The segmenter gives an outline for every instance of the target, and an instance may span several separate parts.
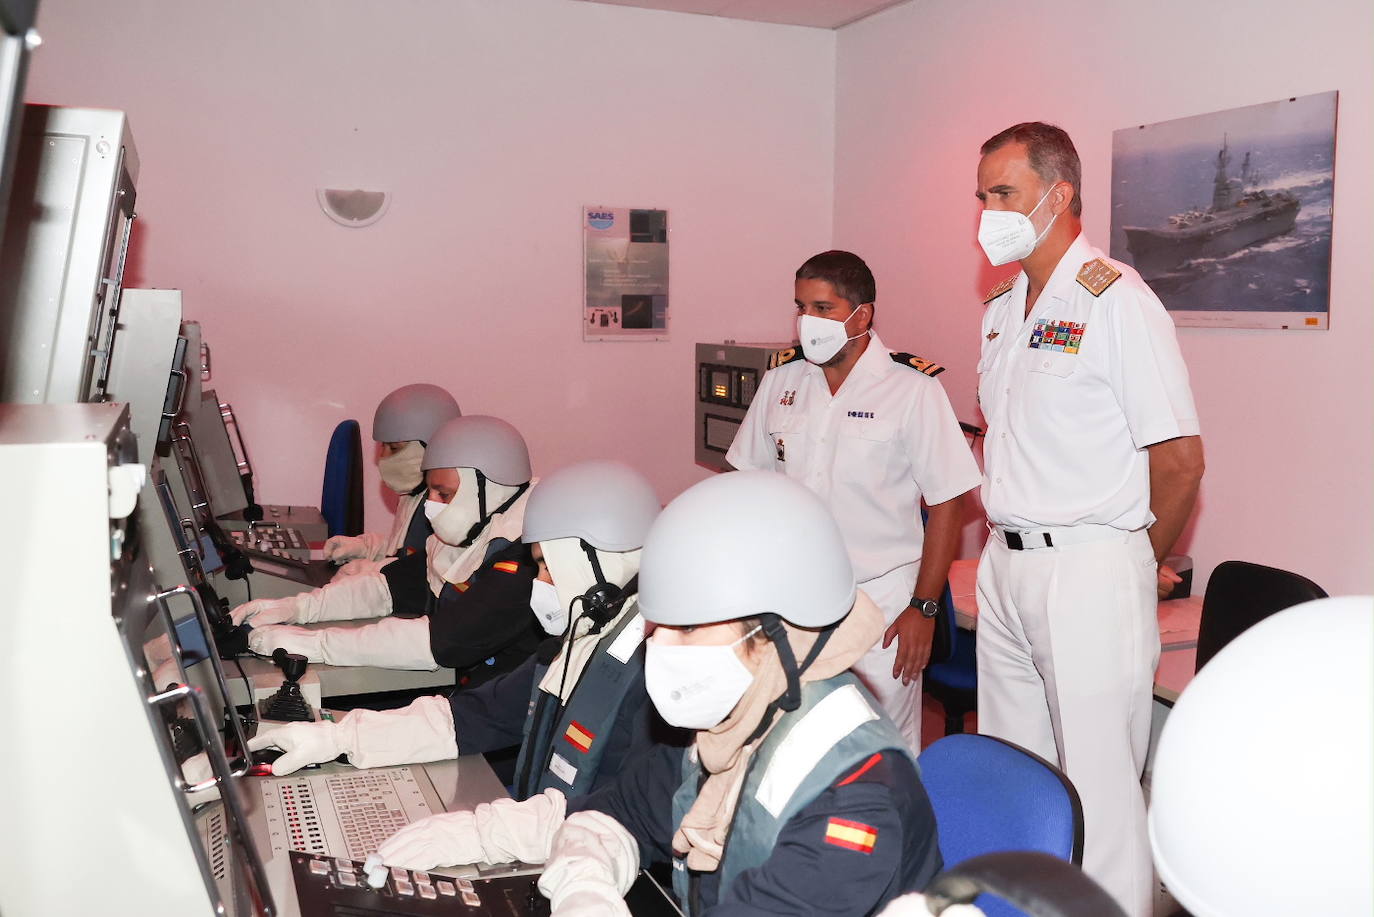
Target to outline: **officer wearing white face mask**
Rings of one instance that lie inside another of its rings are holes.
[[[1159,301],[1130,266],[1109,259],[1081,234],[1080,163],[1070,138],[1058,127],[1037,122],[1014,125],[982,145],[977,197],[985,203],[978,239],[993,265],[1019,260],[1024,270],[988,293],[979,370],[979,400],[988,423],[982,496],[991,529],[978,569],[978,714],[980,731],[1017,743],[1062,766],[1080,793],[1085,819],[1083,868],[1136,917],[1151,913],[1153,884],[1140,779],[1149,740],[1152,682],[1158,656],[1157,597],[1178,578],[1161,564],[1191,513],[1204,465],[1198,420],[1173,324]]]
[[[726,458],[738,470],[780,470],[821,497],[841,527],[860,584],[883,612],[886,627],[880,643],[854,667],[914,748],[919,747],[920,676],[929,658],[938,600],[958,545],[965,494],[979,484],[979,472],[940,383],[934,379],[944,368],[910,354],[889,352],[872,329],[876,292],[873,276],[860,257],[835,250],[811,257],[796,273],[795,290],[800,348],[779,353],[760,385]],[[929,520],[923,528],[920,516],[922,500],[929,506]]]
[[[427,541],[425,554],[407,555],[377,571],[340,579],[322,588],[285,599],[253,601],[233,611],[234,622],[250,624],[249,647],[264,655],[281,647],[320,663],[431,670],[445,664],[457,669],[460,685],[478,682],[515,666],[530,654],[536,640],[528,616],[510,611],[528,607],[533,564],[519,541],[531,476],[527,446],[515,427],[494,417],[471,415],[451,419],[434,434],[421,463],[430,488],[426,508],[435,533]],[[364,627],[308,629],[286,625],[377,617],[384,620]],[[474,597],[464,594],[479,581],[491,578]],[[423,568],[423,579],[414,574],[415,567]]]
[[[375,563],[398,553],[422,552],[431,530],[426,515],[415,512],[424,504],[424,474],[420,467],[426,444],[440,425],[461,414],[457,401],[446,390],[432,384],[412,384],[396,389],[381,400],[374,414],[372,434],[381,451],[378,466],[383,483],[400,496],[390,534],[364,533],[358,536],[337,535],[330,538],[324,544],[325,559],[339,563],[363,560]],[[353,575],[371,568],[367,565],[347,563],[339,572],[343,575]]]
[[[568,804],[551,792],[522,803],[496,803],[475,812],[476,831],[452,862],[512,860],[547,864],[538,884],[557,916],[628,914],[622,897],[645,860],[672,859],[678,901],[690,915],[740,913],[866,915],[905,891],[921,888],[941,867],[934,820],[911,754],[895,727],[847,669],[882,632],[882,615],[856,585],[842,536],[822,504],[804,488],[775,473],[738,473],[699,483],[669,504],[649,532],[641,572],[641,608],[656,626],[646,652],[646,685],[657,709],[671,724],[699,730],[691,753],[684,758],[656,748],[633,762],[612,785]],[[409,849],[388,841],[379,849],[385,862],[412,866]]]
[[[643,687],[642,623],[632,599],[640,545],[660,508],[652,488],[641,474],[618,462],[592,461],[565,468],[543,480],[531,493],[526,520],[530,547],[538,558],[539,572],[530,601],[543,629],[553,636],[547,651],[481,686],[446,697],[423,697],[401,711],[352,711],[337,724],[291,724],[259,735],[249,742],[253,750],[275,746],[288,752],[272,764],[278,776],[345,754],[358,767],[414,763],[501,749],[523,743],[516,790],[521,799],[555,785],[571,799],[588,791],[618,772],[626,758],[662,735]],[[427,820],[411,827],[410,838],[428,837],[439,846],[455,818]],[[549,662],[568,658],[569,641],[564,638],[570,604],[578,623],[570,651],[577,672],[550,671]],[[598,581],[585,553],[558,550],[566,541],[589,544],[609,581]],[[583,611],[590,596],[598,614],[590,617]],[[558,687],[567,701],[556,700]]]

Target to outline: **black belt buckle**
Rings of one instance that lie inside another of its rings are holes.
[[[1029,548],[1024,542],[1021,534],[1017,532],[1004,530],[1003,532],[1008,549],[1019,551]],[[1050,535],[1047,531],[1042,534],[1046,547],[1053,547],[1053,543]]]

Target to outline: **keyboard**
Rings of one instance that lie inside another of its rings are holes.
[[[273,857],[290,850],[319,856],[364,860],[391,834],[413,821],[433,814],[410,767],[324,775],[298,776],[263,780],[261,787]]]

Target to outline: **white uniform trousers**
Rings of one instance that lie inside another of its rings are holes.
[[[903,685],[901,679],[892,677],[898,641],[884,649],[881,636],[876,644],[850,668],[875,697],[906,740],[913,752],[919,752],[921,723],[920,710],[922,680],[919,676],[908,685]],[[896,569],[858,585],[884,613],[885,629],[909,606],[919,568],[917,562]]]
[[[1085,820],[1083,869],[1116,898],[1130,917],[1149,917],[1152,911],[1153,875],[1141,783],[1150,732],[1153,676],[1159,653],[1155,559],[1145,530],[1067,546],[1013,551],[993,532],[981,556],[977,577],[978,731],[1016,743],[1060,766],[1080,794]]]

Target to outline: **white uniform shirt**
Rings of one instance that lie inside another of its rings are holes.
[[[978,399],[988,423],[984,447],[985,473],[981,497],[989,520],[998,525],[1027,528],[1101,523],[1134,532],[1151,524],[1147,446],[1176,437],[1199,434],[1199,424],[1173,322],[1154,293],[1130,266],[1108,259],[1080,234],[1060,260],[1029,316],[1024,316],[1028,279],[1021,273],[1009,290],[991,301],[984,316]],[[1122,274],[1097,297],[1076,280],[1081,267],[1099,257]]]
[[[919,500],[937,505],[977,487],[981,476],[940,382],[915,369],[895,362],[875,334],[837,393],[831,395],[821,367],[800,359],[766,372],[726,458],[738,470],[781,470],[817,494],[836,517],[860,583],[920,560],[923,542]]]

